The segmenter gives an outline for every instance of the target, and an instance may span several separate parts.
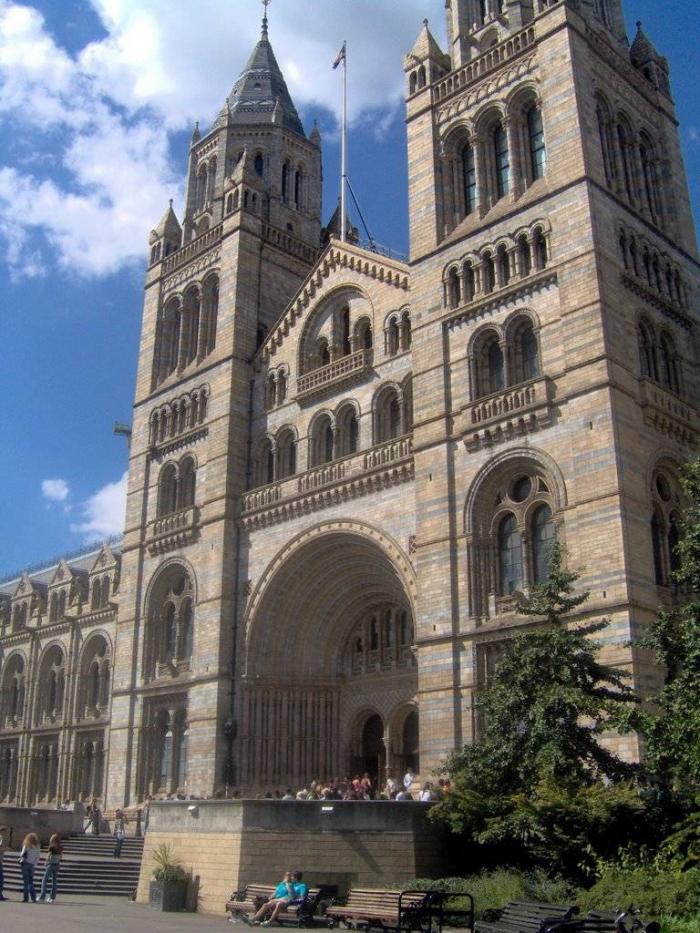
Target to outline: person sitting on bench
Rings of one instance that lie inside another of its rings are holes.
[[[253,924],[258,925],[269,926],[276,921],[279,913],[286,910],[290,902],[298,897],[295,890],[292,872],[286,872],[282,881],[277,886],[271,898],[261,906],[252,919]],[[247,920],[246,916],[242,919]]]

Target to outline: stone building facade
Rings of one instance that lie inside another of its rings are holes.
[[[547,573],[547,549],[556,534],[591,595],[581,614],[610,617],[603,653],[646,692],[656,676],[647,657],[628,643],[668,598],[679,511],[678,469],[698,443],[698,257],[667,64],[640,29],[630,47],[625,34],[620,0],[447,0],[448,48],[443,52],[425,24],[403,65],[406,75],[411,253],[409,265],[340,239],[338,217],[321,229],[321,135],[306,135],[272,52],[267,27],[209,133],[193,132],[183,222],[170,207],[151,237],[131,445],[126,527],[119,554],[102,551],[90,567],[62,563],[49,579],[26,576],[1,589],[6,609],[0,646],[0,798],[38,802],[92,792],[99,777],[110,806],[176,791],[206,795],[225,787],[256,791],[354,771],[432,771],[452,748],[479,739],[474,699],[494,668],[504,641],[532,623],[517,613],[520,596]],[[608,737],[628,758],[640,754],[634,737]],[[106,586],[97,563],[114,568]]]

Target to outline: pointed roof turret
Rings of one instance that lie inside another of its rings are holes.
[[[281,111],[281,125],[304,137],[304,129],[269,41],[267,15],[263,19],[261,37],[254,49],[241,75],[234,86],[229,97],[229,107],[233,123],[259,123],[276,122],[276,108]]]
[[[442,50],[429,29],[429,21],[424,18],[422,28],[413,47],[405,58],[404,69],[413,68],[417,62],[433,61],[450,70],[449,56],[445,53]]]
[[[201,133],[199,128],[199,124],[198,120],[195,124],[192,134],[191,140],[192,144],[198,142],[201,138]]]
[[[630,57],[632,64],[636,67],[641,66],[658,57],[656,50],[651,42],[643,30],[643,25],[641,21],[636,21],[637,33],[630,49]]]
[[[179,242],[182,234],[182,229],[173,208],[173,200],[170,199],[169,206],[157,226],[152,233],[152,237],[168,239],[174,242]]]
[[[314,126],[310,135],[310,141],[320,148],[322,142],[320,130],[316,121],[314,121]]]
[[[341,202],[339,197],[336,208],[327,225],[322,231],[322,244],[326,245],[332,236],[341,239]],[[359,231],[352,223],[348,214],[346,218],[346,241],[355,244],[359,243]]]

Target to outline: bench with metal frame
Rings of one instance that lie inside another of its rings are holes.
[[[226,910],[230,912],[232,918],[250,922],[251,917],[274,895],[276,885],[251,883],[241,890],[234,892],[226,905]],[[277,920],[281,925],[286,923],[300,927],[313,926],[313,917],[316,911],[320,894],[320,889],[312,887],[304,898],[289,903],[286,908],[278,914]]]
[[[376,928],[385,931],[415,931],[419,933],[441,933],[445,914],[445,900],[453,895],[425,889],[390,890],[364,889],[351,889],[344,905],[332,905],[326,909],[326,918],[329,929],[341,924],[350,929],[369,930]],[[467,927],[473,928],[474,904],[470,894],[460,895],[469,898],[470,910],[452,909],[447,911],[451,919],[459,915],[468,919]]]
[[[532,902],[512,901],[499,911],[497,916],[492,918],[491,913],[482,920],[477,920],[474,927],[475,933],[552,933],[559,930],[561,924],[573,919],[578,912],[578,908],[571,906],[544,904]],[[575,933],[572,925],[568,933]]]

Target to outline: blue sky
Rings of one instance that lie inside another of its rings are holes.
[[[0,525],[0,575],[75,549],[120,528],[127,454],[125,439],[112,436],[113,421],[130,421],[139,333],[147,238],[172,196],[180,205],[189,137],[195,119],[208,126],[230,89],[258,35],[261,8],[255,0],[39,0],[26,4],[0,0],[0,337],[3,393]],[[339,76],[329,68],[344,38],[348,38],[353,128],[350,141],[350,176],[375,239],[402,252],[407,248],[406,166],[401,64],[427,15],[439,40],[443,38],[443,0],[272,0],[270,38],[308,131],[317,119],[324,139],[325,209],[327,217],[337,199]],[[700,36],[696,0],[674,0],[672,16],[660,0],[625,0],[630,36],[637,18],[669,62],[696,216],[700,202],[700,65],[696,47]]]

